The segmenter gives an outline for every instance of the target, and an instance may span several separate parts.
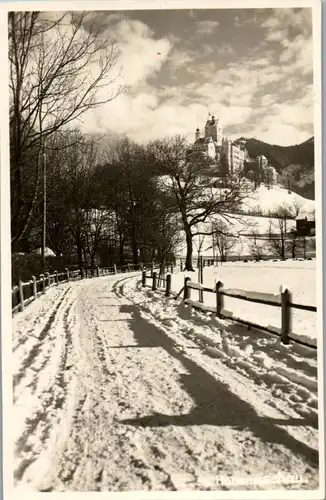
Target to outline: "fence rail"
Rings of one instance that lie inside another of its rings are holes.
[[[97,277],[102,276],[135,271],[137,270],[152,269],[156,266],[155,262],[150,263],[130,264],[131,263],[121,266],[113,265],[113,266],[101,268],[98,266],[90,268],[85,268],[81,270],[70,270],[66,267],[65,272],[59,273],[55,271],[51,274],[47,273],[40,275],[38,279],[34,276],[28,282],[19,281],[19,284],[14,286],[12,289],[12,314],[18,311],[23,311],[26,306],[32,301],[37,299],[41,295],[45,293],[48,288],[59,285],[59,283],[74,281],[85,278]]]
[[[171,295],[171,276],[174,271],[174,266],[172,263],[168,263],[163,266],[164,267],[160,266],[160,271],[159,275],[153,268],[150,276],[148,276],[145,269],[142,273],[142,287],[150,286],[153,291],[157,290],[161,287],[161,283],[165,285],[165,296],[168,297]],[[152,279],[152,285],[147,285],[147,278]]]
[[[298,304],[292,303],[292,293],[286,288],[280,288],[280,293],[277,295],[269,293],[259,293],[241,290],[237,290],[225,289],[222,282],[218,281],[214,288],[205,287],[203,284],[192,281],[190,277],[185,277],[184,284],[182,288],[177,294],[171,291],[171,274],[168,274],[166,280],[165,297],[173,296],[177,300],[183,293],[183,301],[187,304],[197,309],[213,312],[220,318],[229,319],[240,323],[252,328],[256,328],[278,336],[284,344],[289,344],[290,340],[297,343],[316,350],[317,346],[305,342],[295,337],[291,336],[292,324],[292,318],[291,309],[298,309],[308,311],[317,312],[317,306]],[[237,299],[243,300],[270,306],[281,308],[281,329],[274,327],[261,325],[235,316],[224,309],[224,296]],[[216,302],[215,306],[204,305],[202,295],[200,301],[198,302],[191,299],[191,290],[195,290],[199,292],[207,292],[215,294],[216,298]],[[144,270],[142,276],[142,287],[150,286],[153,290],[157,290],[161,291],[157,285],[157,273],[153,272],[149,277]],[[146,284],[148,277],[152,279],[151,285]]]
[[[214,311],[219,318],[231,319],[249,326],[263,330],[268,331],[281,337],[282,343],[287,344],[292,340],[303,345],[316,349],[316,346],[307,343],[298,339],[291,337],[292,323],[292,316],[291,309],[298,309],[308,311],[317,312],[317,307],[315,306],[300,304],[296,304],[292,302],[292,294],[287,288],[283,289],[280,286],[280,293],[277,299],[277,295],[267,293],[259,294],[252,292],[241,290],[232,290],[224,289],[224,285],[220,280],[216,284],[215,289],[208,288],[198,283],[192,281],[186,276],[183,289],[184,291],[184,301],[189,304],[198,308],[203,308],[200,303],[195,303],[190,299],[191,294],[190,290],[201,290],[216,294],[216,307],[212,310],[211,306],[209,309]],[[277,328],[268,327],[236,317],[232,314],[226,313],[224,309],[224,296],[252,302],[281,308],[281,328],[279,332]]]

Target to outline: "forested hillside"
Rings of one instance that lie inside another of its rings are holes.
[[[314,182],[314,137],[311,137],[310,139],[301,144],[290,146],[281,146],[269,144],[258,140],[254,138],[240,138],[246,140],[246,144],[249,156],[253,158],[259,155],[264,155],[276,169],[279,174],[281,174],[280,181],[287,187],[289,181],[292,190],[305,197],[310,199],[314,199],[315,195],[314,191],[315,187]]]

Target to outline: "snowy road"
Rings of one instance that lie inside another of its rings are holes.
[[[313,377],[302,379],[310,381],[306,389],[309,410],[305,416],[298,414],[285,399],[272,397],[267,387],[208,354],[193,337],[184,334],[195,326],[190,317],[177,322],[172,314],[162,322],[140,300],[141,290],[136,291],[136,278],[111,276],[58,286],[13,318],[15,479],[16,487],[45,491],[120,491],[143,490],[265,489],[285,488],[281,485],[263,484],[264,477],[274,478],[279,474],[300,476],[303,483],[294,480],[287,488],[316,488],[318,484],[318,436],[314,398],[309,397],[315,390]],[[314,361],[302,361],[311,376],[314,371]],[[233,478],[233,485],[227,484],[226,477]],[[256,484],[247,485],[248,476]]]

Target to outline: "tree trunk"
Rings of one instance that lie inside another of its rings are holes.
[[[82,275],[83,275],[83,252],[80,235],[77,232],[76,239],[76,244],[78,263],[79,269]]]
[[[93,251],[91,254],[90,263],[92,274],[93,277],[95,274],[95,254]]]
[[[185,229],[186,235],[187,252],[186,257],[186,265],[185,270],[190,271],[194,271],[192,264],[193,248],[193,241],[192,234],[190,228],[187,228]]]
[[[122,265],[123,266],[125,261],[124,254],[124,244],[122,239],[120,237],[119,242],[119,249],[120,265]]]
[[[164,279],[164,272],[165,258],[166,257],[162,256],[160,258],[160,264],[159,277],[159,281],[158,282],[160,286],[160,284],[162,279]]]
[[[137,242],[134,238],[132,242],[133,259],[135,265],[139,264],[138,263],[138,249]]]

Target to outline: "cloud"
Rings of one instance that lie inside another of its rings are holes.
[[[169,67],[170,71],[174,72],[175,71],[182,67],[187,65],[193,61],[194,56],[188,51],[180,50],[176,48],[174,48],[170,53],[170,55],[168,59]]]
[[[276,117],[273,119],[269,119],[266,121],[261,122],[260,127],[255,129],[255,135],[259,137],[260,140],[265,141],[271,144],[276,144],[282,146],[287,146],[292,145],[299,144],[303,142],[309,138],[309,136],[313,135],[312,127],[307,134],[307,129],[300,129],[293,125],[280,123],[279,119]]]
[[[133,85],[142,83],[150,76],[160,71],[164,62],[168,58],[172,45],[168,38],[155,39],[152,32],[147,25],[135,20],[121,20],[116,27],[116,34],[121,55],[119,60],[119,64],[122,68],[124,80],[127,85]]]
[[[312,19],[311,15],[312,9],[306,8],[304,9],[273,9],[269,17],[262,23],[262,27],[266,29],[265,42],[274,42],[279,44],[279,62],[283,71],[289,73],[300,72],[305,75],[312,75],[312,67],[313,63],[312,54]]]
[[[312,27],[312,8],[279,8],[277,9],[270,9],[270,16],[262,23],[262,27],[268,29],[271,33],[276,30],[286,31],[290,28],[298,29],[305,37],[309,37],[311,35]]]
[[[84,126],[90,131],[111,132],[128,135],[133,139],[140,142],[178,133],[184,134],[193,142],[196,125],[203,129],[209,110],[219,117],[225,134],[235,138],[241,136],[252,136],[270,143],[285,145],[300,143],[313,134],[313,106],[311,38],[307,9],[269,9],[268,16],[262,23],[259,17],[259,34],[262,43],[241,58],[229,57],[236,52],[236,44],[222,40],[212,44],[203,38],[203,43],[180,38],[169,33],[157,39],[154,32],[146,24],[130,19],[115,19],[114,31],[121,48],[120,62],[123,66],[125,80],[130,86],[129,92],[120,96],[114,101],[87,115]],[[216,21],[200,21],[195,24],[199,33],[209,35],[219,26]],[[252,22],[247,29],[255,29]],[[158,51],[162,53],[161,57],[156,56]],[[222,57],[216,57],[218,50]]]
[[[284,50],[280,57],[280,63],[284,63],[283,67],[284,71],[289,72],[299,72],[304,75],[312,75],[313,68],[312,37],[306,38],[302,35],[298,35],[291,43],[285,40],[281,43],[284,47]]]
[[[196,30],[197,34],[203,35],[207,35],[213,33],[219,26],[219,21],[206,20],[204,21],[197,21],[196,24]]]

